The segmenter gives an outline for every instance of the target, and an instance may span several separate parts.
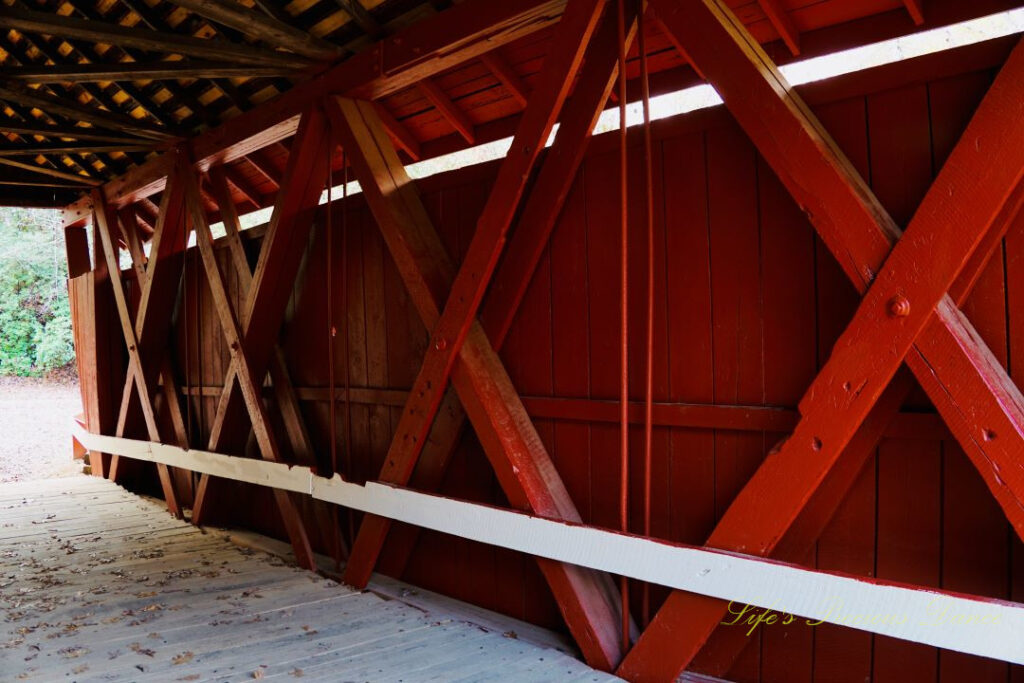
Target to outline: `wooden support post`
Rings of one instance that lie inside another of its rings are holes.
[[[1020,457],[1024,401],[945,293],[977,245],[998,221],[996,216],[1021,176],[1023,144],[1007,119],[1019,117],[1024,50],[1016,50],[957,148],[902,239],[886,259],[900,232],[816,120],[724,4],[713,0],[662,0],[656,3],[663,22],[695,59],[812,222],[858,289],[868,292],[854,321],[800,407],[803,417],[794,434],[763,466],[730,508],[708,544],[755,554],[770,554],[820,486],[915,340],[917,347],[906,359],[922,383],[933,382],[929,392],[1018,530],[1024,522],[1022,476],[998,476],[992,463],[1007,465]],[[674,593],[622,666],[619,674],[636,679],[671,677],[683,670],[721,617],[720,605]],[[968,427],[951,424],[960,404],[985,402],[985,415],[1004,426],[1002,444],[986,443]],[[895,354],[883,356],[856,348],[883,333]],[[785,506],[764,513],[765,485],[776,495],[783,490]],[[912,264],[921,257],[922,242],[931,242],[928,273],[916,273]],[[941,232],[952,214],[964,231],[953,235]],[[932,344],[932,357],[943,361],[929,365],[920,355],[923,344]],[[977,377],[982,389],[965,392],[965,382]],[[790,467],[809,466],[792,477]]]
[[[441,315],[441,309],[455,271],[388,136],[370,103],[339,99],[332,115],[339,137],[413,301],[428,328],[434,327]],[[451,377],[501,485],[512,505],[552,519],[579,520],[579,515],[529,419],[498,357],[479,324],[473,323]],[[612,668],[621,656],[618,628],[618,608],[615,588],[608,576],[550,561],[538,561],[564,616],[589,664],[604,669]]]

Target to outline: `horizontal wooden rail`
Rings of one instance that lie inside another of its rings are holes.
[[[789,614],[812,623],[827,622],[919,643],[1024,665],[1024,604],[908,586],[873,579],[823,572],[758,558],[685,545],[598,528],[535,517],[522,513],[376,483],[360,485],[344,481],[338,474],[331,478],[316,476],[309,468],[177,447],[158,443],[92,434],[73,421],[73,435],[91,451],[111,453],[252,484],[305,494],[323,501],[491,545],[733,602],[738,611],[746,605],[774,611],[779,621]],[[757,625],[741,620],[735,627],[747,629]]]
[[[797,409],[783,406],[722,405],[676,402],[655,402],[653,406],[653,426],[699,429],[716,429],[732,431],[759,431],[785,433],[791,432],[798,419]],[[531,418],[579,422],[618,423],[618,401],[597,399],[565,397],[522,396],[521,400]],[[884,433],[885,438],[947,440],[954,438],[936,412],[901,412],[896,415]],[[350,387],[349,400],[355,404],[403,407],[408,394],[407,389],[368,387]],[[295,387],[295,393],[300,400],[314,402],[330,401],[330,389],[318,387]],[[195,396],[220,397],[221,387],[214,385],[180,387],[180,393]],[[643,423],[643,403],[630,402],[628,419],[635,424]],[[337,390],[335,400],[339,403],[346,403],[345,390]]]

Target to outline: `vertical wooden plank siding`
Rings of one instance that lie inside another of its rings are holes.
[[[860,298],[764,160],[724,110],[709,110],[655,122],[655,402],[794,408],[853,314]],[[320,209],[279,339],[316,449],[330,451],[327,389],[334,383],[339,469],[356,481],[377,476],[429,338],[361,194],[333,204],[331,253],[326,252],[326,211]],[[823,533],[799,561],[806,565],[1018,601],[1024,600],[1024,549],[970,461],[946,432],[908,438],[890,436],[871,454]],[[522,396],[615,401],[618,393],[618,312],[617,156],[614,135],[593,139],[500,355],[516,389]],[[815,113],[900,226],[906,224],[993,79],[992,69],[944,78],[913,77],[878,94],[857,90],[814,106]],[[963,679],[1023,683],[1021,668],[835,627],[797,623],[762,627],[742,643],[730,626],[720,627],[694,662],[696,669],[737,681],[846,682]],[[784,433],[751,429],[733,422],[709,427],[655,426],[652,507],[655,536],[688,543],[704,543],[728,505]],[[531,558],[431,532],[412,534],[395,524],[376,567],[413,583],[550,627],[565,628],[547,585]],[[190,251],[171,337],[192,443],[207,443],[230,358],[197,255]],[[570,416],[533,422],[584,522],[607,527],[618,526],[618,425]],[[1024,215],[999,245],[963,310],[1018,384],[1024,367]],[[424,205],[452,262],[461,263],[499,166],[491,162],[418,181]],[[115,321],[91,272],[69,282],[86,404],[105,405],[97,396],[115,386],[114,413],[123,381],[122,351],[98,333]],[[471,428],[466,428],[449,465],[439,493],[502,506],[509,505]],[[268,493],[246,485],[225,483],[218,496],[231,503],[208,514],[283,536]],[[631,328],[632,400],[642,400],[645,262],[631,262]],[[642,420],[632,427],[632,522],[640,524]],[[241,310],[247,302],[223,244],[215,250],[233,306]],[[327,286],[333,301],[335,375],[328,377]],[[641,205],[630,205],[637,259],[644,244]],[[301,510],[315,546],[327,543],[311,507]],[[630,177],[639,177],[643,157],[638,138],[630,140]],[[934,412],[923,391],[915,390],[904,410]],[[374,390],[377,399],[345,401],[346,378],[357,391]],[[407,563],[393,548],[411,538],[418,539]],[[109,415],[86,414],[90,424],[112,429]],[[651,591],[651,613],[662,605],[668,591]],[[359,523],[341,514],[343,532],[348,537]],[[632,614],[646,624],[636,590]],[[144,486],[147,470],[125,471]],[[260,243],[245,239],[251,263]]]

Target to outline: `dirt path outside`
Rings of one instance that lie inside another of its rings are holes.
[[[76,384],[15,377],[0,377],[0,482],[7,482],[66,476],[82,473],[82,461],[73,461],[70,431],[71,418],[82,411],[79,389]]]

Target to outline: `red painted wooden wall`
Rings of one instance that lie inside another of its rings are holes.
[[[718,108],[655,123],[655,401],[793,408],[857,305],[857,295],[776,178],[726,112]],[[925,418],[925,429],[907,429],[883,442],[806,563],[811,566],[1024,601],[1024,550],[966,457],[937,421]],[[501,356],[523,396],[616,400],[618,389],[617,161],[614,135],[595,139]],[[321,216],[282,339],[297,388],[326,388],[331,316],[336,329],[334,384],[340,401],[345,387],[406,389],[412,384],[427,337],[361,197],[336,203],[331,219],[333,248],[328,254]],[[993,78],[992,63],[974,70],[962,59],[942,77],[922,78],[914,63],[810,89],[806,93],[816,112],[898,222],[905,225]],[[730,675],[738,681],[1024,681],[1023,669],[833,626],[794,626],[763,627]],[[735,419],[716,428],[657,427],[654,434],[653,527],[656,536],[699,545],[781,434],[750,430]],[[514,553],[424,531],[402,579],[533,622],[559,626],[557,608],[532,560]],[[555,420],[548,411],[536,425],[585,521],[615,528],[619,491],[617,425],[569,416]],[[203,385],[211,396],[193,395],[188,407],[194,444],[204,445],[228,357],[196,254],[192,253],[175,326],[183,385],[195,395]],[[1024,374],[1024,220],[1017,221],[966,305],[967,315],[1016,379]],[[496,168],[493,163],[433,177],[419,182],[428,209],[454,259],[464,254]],[[358,480],[375,477],[402,409],[393,397],[386,404],[338,403],[335,426],[340,468]],[[634,399],[642,399],[645,271],[639,137],[635,134],[630,172],[633,194],[631,361]],[[444,493],[471,500],[505,503],[473,434],[467,432],[445,480]],[[276,532],[276,513],[267,492],[236,484],[223,490],[219,518]],[[328,403],[308,399],[302,405],[317,449],[329,452]],[[635,529],[641,525],[642,434],[638,425],[633,436],[632,498]],[[920,391],[904,410],[932,411]],[[394,571],[393,545],[385,549],[380,568]],[[225,251],[221,253],[230,288],[238,288]],[[657,605],[666,593],[655,587],[652,602]],[[329,287],[335,310],[327,313]]]

